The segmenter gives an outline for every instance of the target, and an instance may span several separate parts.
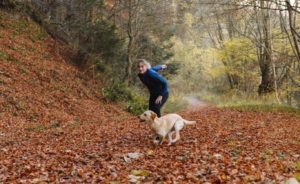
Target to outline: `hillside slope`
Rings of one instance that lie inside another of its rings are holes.
[[[7,13],[1,12],[0,19],[0,70],[0,80],[1,94],[0,98],[1,110],[1,120],[6,122],[3,128],[12,128],[17,129],[20,127],[25,128],[31,123],[45,124],[52,122],[61,123],[71,121],[76,121],[80,122],[87,119],[91,122],[96,122],[100,115],[107,116],[112,113],[109,111],[121,112],[108,104],[99,103],[102,97],[96,90],[96,87],[91,80],[83,79],[83,75],[73,66],[67,63],[59,53],[63,53],[67,51],[67,47],[55,41],[44,32],[37,24],[20,17],[22,15],[12,15]],[[16,123],[18,122],[17,127],[14,127]]]
[[[25,15],[5,12],[0,10],[0,151],[0,184],[4,181],[22,181],[27,182],[34,178],[35,173],[40,176],[45,170],[55,166],[50,163],[63,164],[53,171],[55,174],[63,173],[64,163],[56,163],[62,161],[67,163],[70,158],[69,151],[73,149],[84,149],[80,146],[87,146],[90,144],[87,137],[91,133],[95,139],[105,136],[106,126],[110,123],[117,123],[133,117],[119,109],[116,105],[103,102],[102,98],[93,82],[82,75],[80,71],[73,66],[67,63],[59,53],[67,53],[68,49],[58,42],[54,40],[38,25],[28,19]],[[60,152],[64,152],[68,152],[63,159],[59,157]],[[51,178],[53,174],[46,176]],[[80,150],[75,155],[79,154]]]
[[[164,145],[156,146],[151,141],[151,132],[147,126],[138,122],[137,118],[121,110],[114,104],[105,103],[97,90],[97,86],[90,80],[82,75],[80,71],[66,61],[62,56],[66,56],[68,49],[51,38],[36,24],[18,14],[0,12],[0,183],[125,183],[142,181],[142,183],[279,183],[293,177],[300,179],[300,117],[294,114],[278,112],[252,112],[201,106],[201,108],[194,107],[179,113],[186,119],[198,121],[196,125],[185,127],[181,133],[182,140],[171,146]]]

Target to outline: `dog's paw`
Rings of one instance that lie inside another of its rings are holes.
[[[171,144],[174,144],[178,141],[171,141]]]
[[[159,145],[160,141],[155,139],[154,138],[153,142],[155,145]]]
[[[172,144],[172,142],[170,142],[169,141],[168,146],[171,146]]]

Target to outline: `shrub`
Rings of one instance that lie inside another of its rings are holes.
[[[14,0],[4,0],[0,1],[0,7],[4,8],[8,8],[11,9],[16,7],[17,6],[17,2]]]
[[[147,103],[146,99],[142,96],[138,95],[133,88],[128,87],[123,83],[117,83],[119,84],[114,84],[108,87],[102,89],[102,92],[106,99],[107,99],[114,102],[119,102],[125,107],[128,112],[135,114],[140,114],[147,109]]]
[[[138,115],[145,111],[148,107],[146,100],[141,96],[138,95],[134,95],[132,99],[133,100],[130,100],[127,104],[127,108],[126,106],[127,111],[136,115]]]

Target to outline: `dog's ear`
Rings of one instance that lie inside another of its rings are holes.
[[[154,122],[154,120],[157,116],[157,114],[153,112],[151,112],[151,118]]]

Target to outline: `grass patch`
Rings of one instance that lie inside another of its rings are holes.
[[[294,176],[296,180],[300,182],[300,173],[295,173]]]
[[[22,74],[26,74],[29,73],[28,69],[25,67],[24,66],[20,66],[20,71]]]
[[[24,20],[20,18],[14,18],[9,15],[9,14],[1,12],[0,15],[1,19],[0,20],[0,27],[11,29],[14,36],[19,35],[25,35],[29,37],[31,41],[36,42],[34,41],[39,41],[44,40],[47,36],[47,35],[44,29],[42,28],[36,23],[32,21]]]
[[[1,60],[5,60],[5,62],[8,58],[8,56],[4,53],[1,51],[0,52],[0,58]]]
[[[58,121],[54,120],[55,121],[51,121],[49,126],[39,125],[34,126],[26,128],[25,129],[26,131],[33,132],[40,132],[50,129],[55,129],[60,127],[60,123]]]
[[[225,108],[231,108],[239,110],[248,111],[255,111],[272,112],[281,112],[294,113],[300,115],[300,110],[297,108],[285,105],[277,104],[253,104],[250,103],[246,104],[234,104],[218,105],[218,107]]]
[[[59,128],[60,127],[60,123],[57,121],[53,121],[52,123],[51,121],[50,127],[49,125],[48,129]]]
[[[22,33],[26,30],[28,29],[29,25],[30,24],[26,21],[24,20],[20,21],[22,20],[18,21],[18,24],[15,24],[15,28],[14,26],[16,32],[18,33],[16,34],[21,34]]]
[[[46,127],[42,125],[38,125],[36,126],[25,128],[26,131],[33,132],[40,132],[45,130],[46,128]]]
[[[19,59],[14,56],[11,56],[7,59],[10,61],[16,64],[20,64],[20,63]]]
[[[75,127],[81,123],[77,120],[72,120],[69,122],[70,126]]]
[[[195,95],[197,97],[202,100],[208,101],[209,102],[220,108],[230,108],[245,111],[253,111],[274,112],[284,112],[298,114],[300,115],[300,109],[289,105],[283,104],[279,104],[276,100],[273,94],[266,96],[251,95],[241,94],[237,95],[233,92],[225,94],[220,95],[216,95],[211,93],[203,93]]]
[[[44,40],[46,38],[46,34],[43,29],[37,26],[38,25],[34,25],[31,27],[33,27],[35,31],[31,34],[30,39],[34,42]]]
[[[295,166],[296,170],[300,171],[300,161],[296,162]]]

